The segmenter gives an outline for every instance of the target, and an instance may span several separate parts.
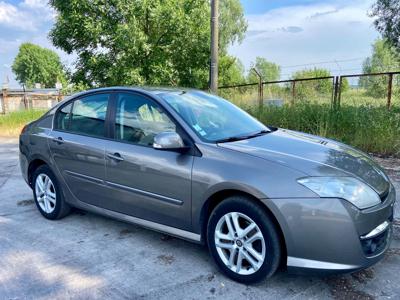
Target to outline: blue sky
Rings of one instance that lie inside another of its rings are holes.
[[[282,66],[282,79],[290,77],[291,73],[302,68],[322,67],[330,69],[333,74],[360,72],[363,59],[370,54],[371,44],[379,36],[372,24],[372,19],[368,17],[367,12],[373,4],[373,0],[354,0],[350,1],[340,0],[241,0],[249,26],[245,40],[239,45],[232,45],[229,50],[231,54],[237,56],[244,64],[247,69],[257,56],[262,56]],[[0,0],[0,84],[8,75],[11,86],[18,86],[16,82],[10,68],[19,46],[22,42],[29,41],[56,50],[61,57],[64,64],[71,65],[74,58],[54,48],[48,40],[47,35],[54,21],[55,13],[47,6],[47,0]]]

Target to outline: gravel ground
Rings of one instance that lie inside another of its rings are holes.
[[[0,299],[63,298],[162,299],[203,299],[207,298],[254,299],[278,298],[301,299],[400,299],[400,281],[397,276],[400,272],[400,219],[399,207],[396,208],[397,225],[395,229],[395,238],[385,258],[372,268],[350,275],[326,277],[311,277],[290,275],[283,271],[279,272],[271,279],[251,286],[241,285],[226,278],[219,273],[204,247],[134,226],[85,212],[76,212],[59,221],[49,221],[41,217],[34,204],[31,191],[21,177],[18,165],[18,146],[15,140],[7,139],[0,139]],[[391,177],[400,196],[400,161],[393,159],[378,159]]]

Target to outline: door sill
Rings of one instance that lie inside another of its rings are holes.
[[[200,234],[198,234],[180,229],[173,227],[150,221],[117,212],[103,208],[93,205],[82,202],[78,200],[78,204],[79,208],[110,217],[116,219],[129,223],[135,224],[152,230],[164,233],[180,238],[197,243],[201,243],[201,238]]]

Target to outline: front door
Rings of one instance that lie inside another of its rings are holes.
[[[109,94],[94,94],[73,101],[63,107],[56,113],[54,126],[49,143],[53,160],[73,195],[80,201],[95,205],[98,205],[99,201],[106,191],[104,183],[105,175],[105,137],[106,127],[105,123],[109,99]]]
[[[131,215],[136,217],[174,227],[182,229],[190,229],[191,223],[191,173],[193,161],[193,156],[189,154],[183,154],[171,151],[156,150],[152,147],[154,136],[161,132],[177,130],[176,125],[155,101],[141,94],[127,93],[120,93],[115,96],[115,111],[113,131],[113,141],[108,141],[106,145],[106,183],[109,187],[107,197],[101,206],[111,210]]]

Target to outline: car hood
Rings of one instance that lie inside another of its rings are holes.
[[[289,130],[279,129],[268,134],[240,141],[218,144],[218,146],[241,152],[278,163],[300,171],[310,176],[352,176],[360,179],[372,187],[376,192],[382,196],[388,192],[390,184],[387,176],[377,163],[368,156],[362,152],[344,144],[328,139],[316,136]]]

